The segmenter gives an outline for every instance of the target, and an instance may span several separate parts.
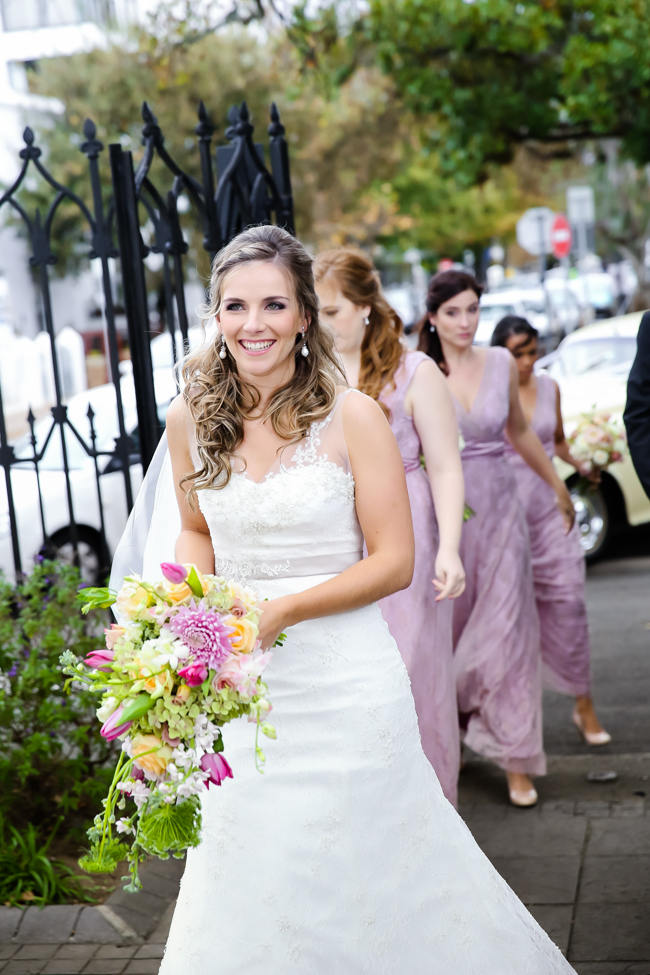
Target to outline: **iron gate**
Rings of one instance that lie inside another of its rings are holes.
[[[30,408],[26,417],[30,435],[20,452],[9,440],[0,385],[0,463],[3,469],[6,503],[0,524],[0,568],[22,575],[24,563],[38,553],[55,554],[67,549],[78,565],[89,549],[92,557],[86,575],[102,575],[110,558],[103,473],[120,474],[125,511],[133,507],[133,465],[137,460],[145,471],[161,434],[150,346],[149,305],[144,261],[152,253],[162,261],[162,313],[174,363],[187,351],[189,323],[185,297],[187,233],[200,226],[204,251],[211,257],[246,225],[275,222],[294,234],[293,205],[285,131],[275,105],[271,106],[267,166],[262,145],[256,144],[246,103],[229,111],[225,145],[213,147],[215,127],[201,101],[195,130],[201,179],[186,173],[168,152],[160,126],[148,105],[143,104],[142,157],[135,168],[132,155],[117,143],[109,146],[111,193],[109,205],[104,204],[101,163],[103,148],[91,119],[85,122],[80,150],[87,159],[90,204],[58,181],[45,165],[31,129],[26,127],[18,177],[0,198],[0,208],[10,208],[29,242],[30,262],[37,283],[43,326],[49,340],[54,398],[45,432]],[[87,259],[100,261],[104,328],[115,415],[113,443],[108,447],[98,437],[96,412],[90,404],[86,413],[87,434],[69,414],[63,391],[51,297],[51,267],[58,262],[52,224],[63,202],[78,208],[90,238]],[[132,389],[135,395],[136,439],[125,410],[125,377],[121,377],[116,320],[116,285],[122,286],[132,365]],[[47,212],[29,211],[21,202],[21,190],[35,173],[52,189]],[[70,461],[71,451],[85,457],[84,484],[93,479],[93,504],[79,494],[79,478]],[[60,468],[44,488],[46,452],[54,447],[60,451]],[[38,521],[39,544],[23,552],[21,536]],[[16,496],[15,477],[22,478],[20,496]],[[87,507],[96,512],[89,524]],[[114,272],[117,257],[121,273]]]

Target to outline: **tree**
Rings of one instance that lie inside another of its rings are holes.
[[[650,66],[648,62],[646,38],[650,3],[646,0],[521,0],[514,5],[508,0],[400,0],[371,0],[368,13],[357,22],[354,31],[376,50],[379,62],[411,109],[420,116],[434,116],[441,124],[440,133],[431,133],[435,145],[443,138],[445,166],[469,184],[484,177],[489,163],[509,163],[518,144],[542,143],[545,155],[568,154],[574,142],[597,138],[620,138],[623,153],[643,164],[650,154]]]

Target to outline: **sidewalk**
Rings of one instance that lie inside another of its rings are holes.
[[[537,782],[541,802],[532,809],[516,809],[508,804],[503,773],[473,756],[463,769],[460,782],[460,811],[483,850],[571,961],[579,975],[650,975],[650,674],[648,665],[650,557],[602,562],[590,569],[587,596],[592,633],[592,654],[599,713],[613,737],[612,745],[588,750],[570,726],[570,701],[557,694],[544,699],[545,741],[549,758],[548,775]],[[147,864],[142,871],[144,890],[133,896],[119,890],[100,907],[0,908],[0,975],[145,975],[157,973],[183,864],[174,860]],[[616,781],[588,781],[587,773],[616,771]],[[327,969],[312,975],[330,975]]]
[[[508,804],[502,775],[490,764],[471,757],[461,774],[460,809],[480,846],[574,965],[579,975],[650,975],[650,754],[615,755],[602,752],[550,757],[548,776],[539,782],[540,802],[534,809],[515,809]],[[172,914],[182,863],[172,860],[147,864],[143,871],[144,890],[133,896],[117,890],[104,905],[96,907],[0,908],[0,975],[152,975],[157,972]],[[613,782],[589,782],[587,772],[615,770],[619,777]]]

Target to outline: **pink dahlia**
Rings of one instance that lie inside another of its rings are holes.
[[[167,625],[192,652],[192,664],[204,664],[209,668],[217,668],[233,652],[229,637],[233,630],[224,624],[218,612],[199,603],[193,605],[180,607]]]

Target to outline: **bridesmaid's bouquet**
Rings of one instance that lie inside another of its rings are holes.
[[[118,623],[105,630],[105,646],[88,654],[83,661],[68,649],[59,660],[67,677],[66,688],[75,680],[101,696],[97,713],[105,740],[120,739],[121,750],[103,809],[88,831],[90,851],[78,862],[88,872],[112,872],[123,858],[129,860],[130,880],[126,890],[139,889],[138,864],[145,856],[180,857],[199,842],[201,824],[200,795],[206,789],[234,776],[223,752],[222,725],[241,716],[255,723],[255,762],[261,772],[265,759],[259,740],[259,731],[274,739],[276,730],[266,721],[271,706],[262,676],[272,654],[260,650],[258,638],[259,607],[253,593],[220,577],[201,574],[194,565],[161,564],[162,579],[151,583],[136,576],[126,577],[117,595],[106,588],[86,588],[80,591],[84,613],[113,606]]]
[[[611,414],[606,412],[596,412],[589,414],[583,414],[567,438],[567,442],[572,456],[579,464],[581,473],[588,474],[596,470],[601,470],[623,459],[626,449],[626,440],[625,433],[621,420],[613,418]]]

